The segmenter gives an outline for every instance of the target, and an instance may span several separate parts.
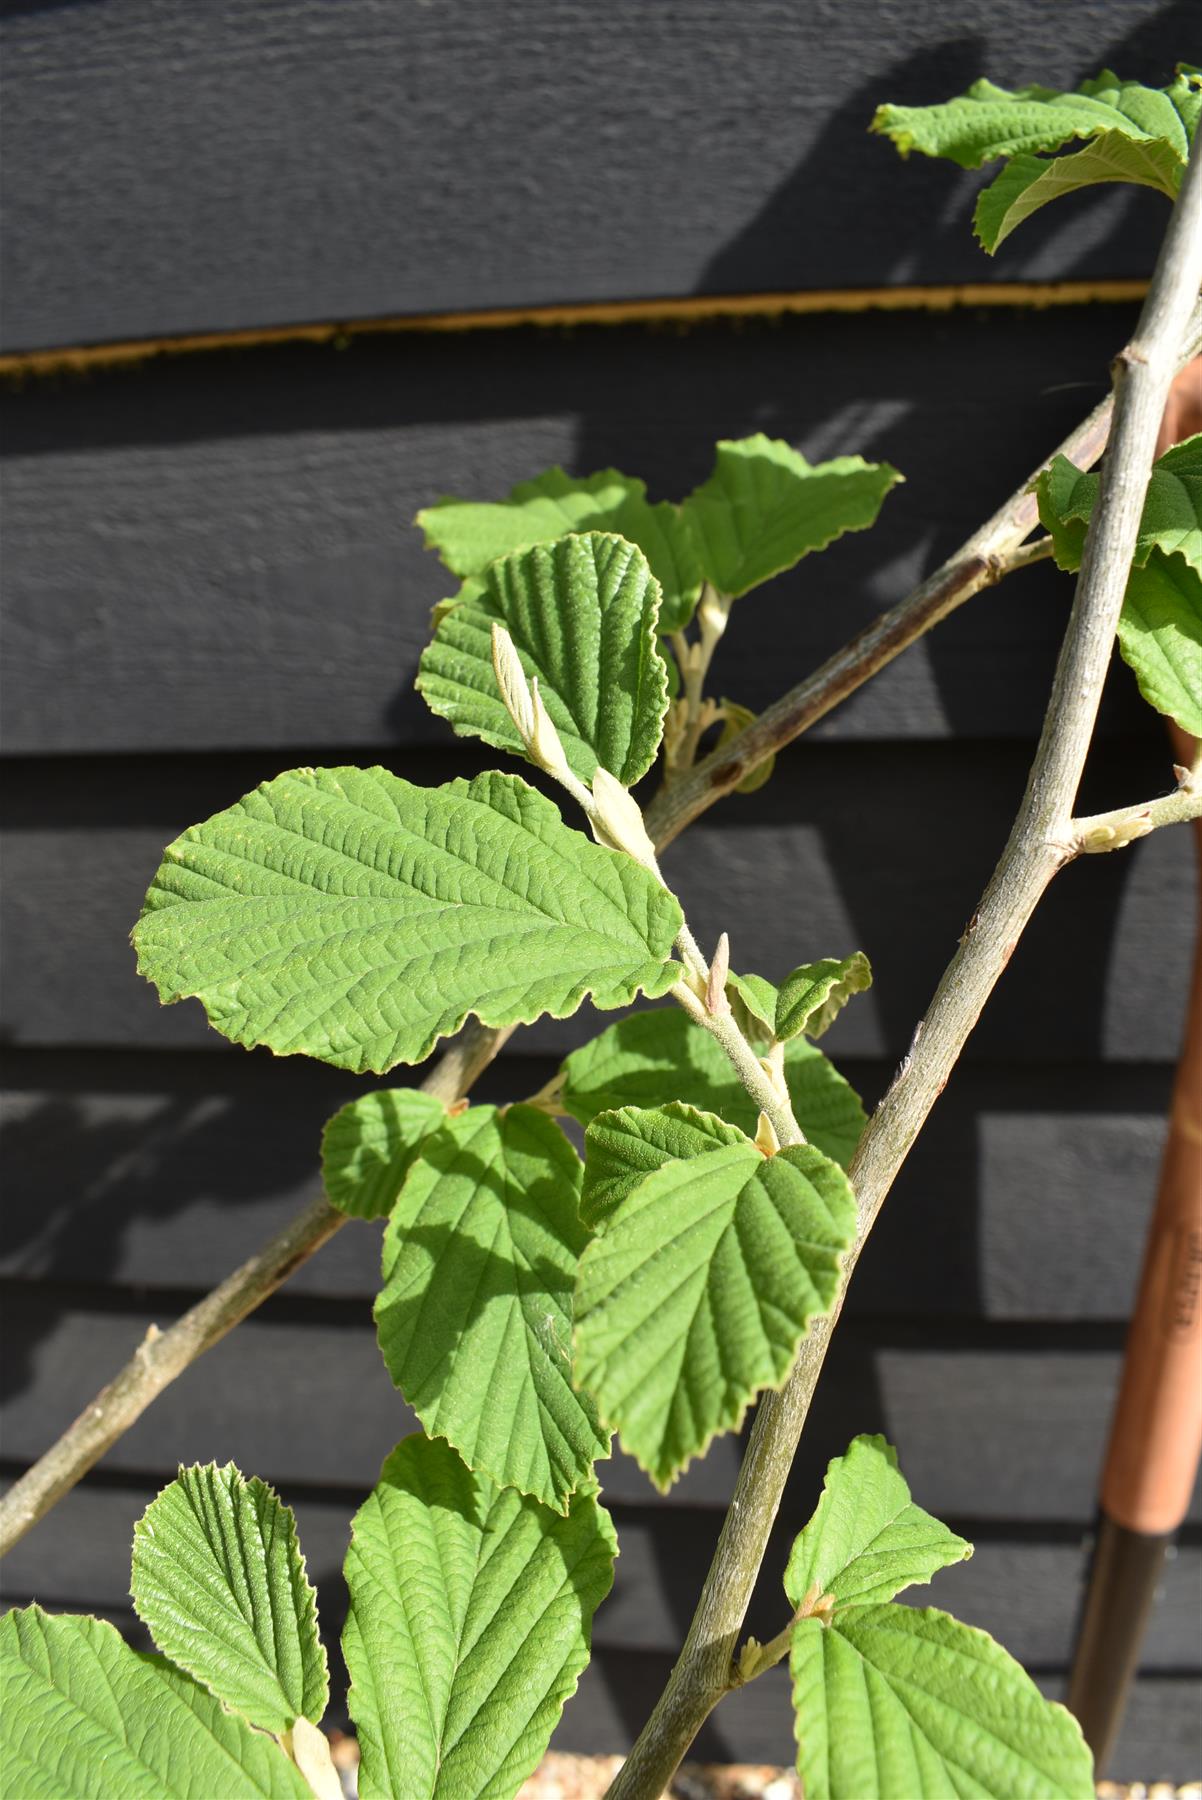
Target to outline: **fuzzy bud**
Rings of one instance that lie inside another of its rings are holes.
[[[492,628],[492,659],[494,671],[503,702],[524,745],[529,749],[533,738],[535,723],[534,705],[525,674],[509,633],[503,625],[494,622]]]
[[[655,858],[654,847],[646,832],[641,810],[626,788],[605,768],[599,764],[592,779],[592,795],[596,810],[596,821],[612,844],[645,865],[654,868]]]

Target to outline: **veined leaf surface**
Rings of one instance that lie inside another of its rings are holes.
[[[838,1608],[850,1604],[885,1603],[910,1584],[927,1583],[937,1570],[971,1557],[973,1547],[912,1501],[908,1485],[898,1469],[896,1452],[881,1436],[859,1436],[843,1456],[831,1460],[816,1512],[794,1542],[784,1580],[786,1593],[796,1609],[812,1594],[814,1601],[830,1595]]]
[[[609,1434],[600,1428],[592,1402],[571,1385],[572,1297],[577,1264],[589,1238],[578,1211],[582,1169],[576,1152],[554,1121],[530,1106],[472,1107],[425,1141],[400,1192],[384,1239],[383,1286],[374,1307],[381,1348],[389,1372],[431,1435],[448,1439],[471,1468],[566,1512],[573,1491],[591,1478],[594,1461],[609,1455]]]
[[[1121,79],[1107,70],[1070,92],[1035,85],[1012,92],[983,79],[951,102],[923,107],[881,106],[870,127],[890,139],[904,157],[913,150],[950,159],[967,169],[1001,158],[1013,159],[978,199],[974,220],[978,240],[991,253],[1029,215],[1059,196],[1098,183],[1121,181],[1152,187],[1173,199],[1179,187],[1202,104],[1197,73],[1183,66],[1167,89],[1152,89]],[[1053,160],[1037,155],[1080,139],[1088,140],[1085,149]]]
[[[752,1137],[756,1128],[757,1112],[723,1053],[710,1034],[676,1008],[634,1014],[617,1022],[567,1058],[563,1067],[563,1105],[585,1127],[599,1113],[627,1107],[657,1108],[670,1099],[715,1115]],[[796,1116],[807,1139],[844,1168],[849,1164],[866,1121],[858,1096],[820,1050],[800,1037],[785,1048],[786,1079]]]
[[[330,1203],[349,1215],[369,1219],[387,1216],[395,1202],[408,1171],[427,1136],[447,1120],[444,1103],[417,1088],[394,1088],[374,1091],[347,1104],[328,1122],[322,1135],[321,1153],[324,1188]]]
[[[1118,628],[1119,651],[1134,673],[1143,696],[1158,711],[1171,717],[1194,737],[1202,738],[1202,577],[1180,556],[1167,556],[1153,550],[1145,566],[1131,571]]]
[[[278,1736],[290,1730],[299,1715],[319,1723],[328,1700],[327,1660],[316,1629],[316,1593],[307,1578],[293,1515],[262,1480],[244,1478],[231,1463],[221,1469],[211,1464],[184,1469],[155,1499],[135,1525],[131,1586],[136,1609],[162,1651],[252,1724]]]
[[[715,1116],[675,1102],[653,1109],[629,1107],[596,1115],[586,1130],[584,1176],[579,1215],[590,1232],[602,1228],[618,1208],[648,1174],[674,1160],[697,1157],[728,1145],[746,1143],[746,1134]]]
[[[523,549],[492,564],[468,596],[444,613],[421,659],[418,686],[432,711],[447,719],[458,732],[525,756],[525,747],[502,700],[492,662],[492,626],[498,622],[506,626],[528,679],[535,676],[573,772],[588,784],[599,762],[628,787],[651,767],[660,743],[668,701],[668,672],[656,644],[661,591],[641,551],[618,537],[591,532]]]
[[[10,1612],[0,1620],[0,1758],[16,1800],[186,1800],[313,1800],[310,1788],[281,1749],[179,1669],[157,1657],[142,1656],[128,1648],[112,1625],[93,1618],[69,1615],[51,1616],[35,1606]]]
[[[689,531],[682,525],[678,508],[670,502],[648,503],[645,483],[611,468],[577,479],[555,466],[531,480],[518,484],[504,501],[493,503],[445,499],[417,514],[417,522],[448,568],[466,579],[482,574],[494,560],[530,546],[584,531],[610,532],[639,546],[663,592],[660,629],[670,631],[682,628],[691,616],[700,593],[701,577]]]
[[[542,1014],[566,1017],[589,995],[601,1009],[627,1005],[639,991],[661,996],[677,977],[670,947],[682,921],[678,903],[633,859],[602,848],[565,825],[554,805],[516,777],[493,773],[427,790],[378,769],[291,770],[169,845],[134,933],[140,968],[167,1002],[197,996],[217,1029],[237,1043],[266,1045],[281,1054],[302,1052],[358,1073],[421,1060],[473,1012],[487,1026],[529,1022]]]
[[[592,1616],[611,1586],[616,1545],[610,1521],[591,1493],[575,1494],[567,1518],[467,1470],[447,1444],[417,1436],[405,1440],[386,1461],[379,1484],[355,1517],[346,1567],[351,1606],[342,1642],[352,1683],[348,1703],[359,1732],[361,1800],[509,1800],[537,1763],[588,1658]]]
[[[862,951],[842,960],[829,958],[801,966],[791,972],[781,985],[776,1007],[775,1036],[785,1042],[803,1033],[813,1038],[823,1035],[850,998],[870,987],[872,979],[870,966]]]
[[[623,1445],[658,1486],[665,1489],[718,1432],[736,1427],[757,1391],[785,1380],[810,1321],[829,1308],[839,1282],[840,1252],[850,1243],[854,1227],[854,1199],[843,1170],[808,1143],[765,1157],[749,1139],[736,1137],[702,1154],[691,1154],[698,1128],[684,1108],[657,1121],[656,1151],[666,1137],[681,1154],[644,1177],[607,1219],[580,1262],[576,1301],[576,1381],[595,1396],[602,1421],[619,1429]]]
[[[1018,1664],[990,1637],[935,1609],[918,1610],[895,1604],[848,1606],[827,1627],[816,1616],[800,1620],[794,1628],[790,1657],[799,1748],[797,1764],[808,1800],[944,1800],[950,1796],[987,1800],[1093,1800],[1092,1760],[1074,1718],[1062,1707],[1046,1701]]]
[[[712,476],[682,502],[682,511],[697,543],[703,574],[720,593],[734,599],[799,562],[806,554],[820,550],[847,531],[871,527],[890,488],[903,478],[888,464],[870,464],[857,456],[842,457],[813,466],[787,443],[757,433],[745,439],[719,441]]]
[[[1154,550],[1180,555],[1196,571],[1202,574],[1202,433],[1171,448],[1152,466],[1132,562],[1141,567]],[[1055,559],[1062,569],[1079,570],[1087,526],[1099,493],[1100,475],[1078,469],[1067,457],[1058,455],[1035,483],[1041,521],[1053,537]]]

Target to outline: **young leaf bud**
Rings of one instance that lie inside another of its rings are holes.
[[[597,821],[613,845],[625,851],[645,866],[654,867],[655,861],[654,847],[646,832],[640,808],[628,791],[608,770],[598,764],[592,780],[592,796],[596,807]]]
[[[503,625],[494,622],[492,626],[492,659],[494,671],[503,702],[525,746],[530,747],[534,730],[534,707],[526,677],[509,633]]]
[[[754,1143],[764,1156],[771,1157],[780,1149],[780,1141],[777,1133],[767,1114],[761,1111],[758,1118]]]
[[[730,1013],[731,1009],[726,994],[726,986],[730,963],[730,950],[728,933],[723,932],[719,938],[709,972],[705,996],[705,1006],[711,1016],[722,1016]]]
[[[571,782],[571,773],[558,732],[542,698],[537,676],[530,683],[532,710],[532,732],[527,746],[533,761],[556,780]]]

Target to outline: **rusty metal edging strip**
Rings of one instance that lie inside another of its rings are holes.
[[[1037,308],[1140,301],[1147,292],[1147,281],[1115,279],[1050,283],[1008,282],[773,292],[485,309],[389,316],[120,341],[69,347],[57,347],[0,355],[0,377],[36,376],[119,366],[159,356],[304,343],[323,345],[376,335],[493,331],[525,327],[552,328],[669,324],[874,311],[943,311],[966,307]]]

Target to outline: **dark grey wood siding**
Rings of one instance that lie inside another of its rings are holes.
[[[845,541],[738,609],[720,688],[754,707],[809,668],[952,549],[1101,395],[1133,309],[1098,305],[641,326],[361,336],[348,345],[225,348],[16,380],[5,397],[4,492],[5,1239],[0,1256],[7,1378],[0,1471],[10,1478],[47,1444],[139,1340],[219,1279],[315,1192],[320,1122],[364,1084],[317,1066],[229,1049],[191,1005],[161,1010],[134,972],[127,936],[164,842],[267,776],[301,762],[378,761],[436,782],[487,761],[427,714],[411,688],[429,609],[446,587],[410,520],[439,493],[492,495],[555,460],[581,473],[614,461],[674,496],[705,474],[714,437],[765,429],[818,457],[847,450],[890,459],[907,475],[873,533]],[[1147,272],[1164,209],[1152,194],[1083,200],[1060,235],[1037,224],[990,266],[966,233],[974,178],[898,160],[862,130],[878,99],[936,99],[974,77],[1075,79],[1105,61],[1155,81],[1191,49],[1185,6],[972,4],[951,23],[939,10],[776,5],[410,7],[69,2],[5,7],[6,350],[545,301]],[[857,1431],[888,1431],[920,1500],[977,1541],[975,1561],[938,1579],[933,1598],[998,1634],[1051,1692],[1061,1691],[1088,1552],[1095,1481],[1159,1155],[1192,946],[1194,872],[1183,832],[1069,870],[1039,913],[892,1197],[857,1277],[750,1626],[764,1636],[780,1626],[776,1578],[829,1458]],[[974,601],[785,755],[769,789],[722,803],[672,851],[668,866],[705,941],[729,924],[737,955],[776,975],[801,957],[866,949],[878,981],[831,1032],[830,1051],[869,1100],[882,1092],[988,874],[1021,791],[1069,597],[1065,580],[1043,566]],[[348,1518],[410,1417],[382,1374],[370,1321],[379,1233],[349,1226],[257,1316],[176,1385],[6,1564],[6,1598],[99,1611],[127,1628],[131,1522],[180,1459],[236,1459],[295,1503],[333,1640]],[[574,1749],[621,1750],[681,1636],[735,1474],[739,1445],[727,1438],[663,1500],[621,1456],[607,1470],[623,1552],[590,1669],[557,1740]],[[1182,1780],[1197,1773],[1202,1512],[1196,1505],[1164,1584],[1114,1773]],[[1168,785],[1166,743],[1116,663],[1085,800],[1099,809]],[[715,1715],[700,1748],[710,1755],[789,1760],[784,1687],[766,1679]],[[480,1084],[485,1098],[530,1094],[594,1020],[524,1032]]]

